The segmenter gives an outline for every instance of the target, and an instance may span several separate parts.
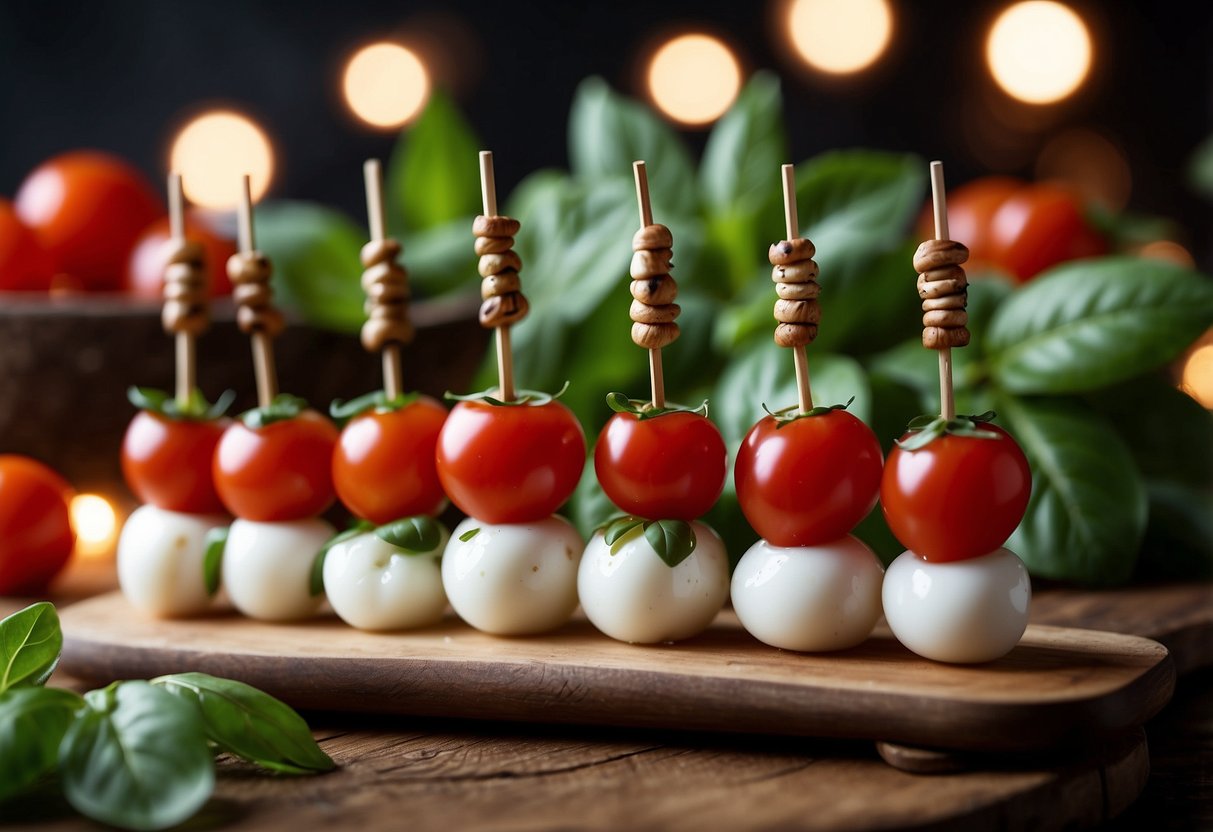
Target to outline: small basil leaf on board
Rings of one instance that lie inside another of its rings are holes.
[[[1065,263],[1030,282],[1000,305],[990,325],[986,347],[991,356],[991,371],[1000,388],[1020,394],[1058,394],[1090,391],[1131,378],[1167,363],[1189,346],[1213,322],[1213,282],[1188,269],[1159,261],[1126,257],[1111,257]]]
[[[86,707],[81,709],[65,734],[59,750],[59,766],[65,796],[74,808],[96,821],[136,830],[160,829],[180,823],[195,814],[211,795],[214,782],[213,760],[197,708],[150,684],[142,681],[118,683],[85,695]]]
[[[0,696],[0,803],[54,770],[57,761],[60,743],[75,713],[83,703],[82,698],[73,692],[58,688],[31,687],[10,690]]]
[[[48,602],[38,602],[0,621],[0,693],[17,686],[42,685],[52,674],[58,662],[63,642],[58,616],[53,605]]]
[[[481,145],[465,119],[445,92],[433,89],[423,111],[401,138],[393,152],[388,171],[388,203],[392,216],[403,218],[403,227],[411,231],[423,231],[465,217],[469,222],[480,210],[480,185],[477,167],[472,164]]]
[[[677,566],[694,552],[697,543],[694,531],[690,524],[681,520],[660,520],[646,522],[643,527],[646,540],[660,558],[672,568]]]
[[[204,541],[203,576],[207,594],[213,597],[219,590],[221,578],[223,557],[230,530],[228,527],[216,527],[207,532]]]
[[[283,773],[299,774],[332,770],[336,764],[319,748],[303,718],[285,703],[244,683],[200,673],[185,673],[159,677],[150,683],[178,700],[196,708],[208,739],[226,751],[263,767]]]
[[[379,527],[374,532],[376,536],[409,554],[422,554],[432,552],[442,544],[443,538],[442,528],[435,519],[427,515],[419,515],[400,519]]]
[[[1033,576],[1094,585],[1121,584],[1132,575],[1147,521],[1147,499],[1144,485],[1126,445],[1099,415],[1076,401],[1065,399],[1024,399],[1004,395],[998,401],[999,416],[1030,459],[1033,481],[1026,515],[1007,545],[1023,558]]]

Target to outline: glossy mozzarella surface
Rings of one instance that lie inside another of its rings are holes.
[[[632,643],[656,643],[690,638],[705,630],[719,612],[728,594],[729,584],[728,561],[723,543],[714,530],[701,522],[693,522],[697,543],[695,551],[672,569],[653,550],[638,526],[608,547],[601,532],[595,534],[586,547],[578,574],[578,590],[583,609],[594,626],[610,637]]]
[[[335,533],[331,525],[317,517],[300,520],[276,522],[261,522],[238,519],[232,523],[223,558],[223,583],[234,606],[247,617],[269,621],[285,621],[302,619],[313,615],[324,600],[323,595],[313,597],[310,593],[310,574],[316,554]]]
[[[881,613],[881,589],[883,570],[872,549],[854,536],[848,535],[828,544],[806,547],[778,547],[760,539],[742,556],[733,574],[731,596],[734,608],[744,628],[761,641],[772,646],[796,651],[828,651],[845,649],[859,644],[869,636]]]
[[[117,547],[117,568],[120,587],[130,603],[142,611],[158,617],[188,616],[207,610],[212,600],[206,590],[204,577],[205,537],[212,529],[226,526],[230,520],[222,515],[200,515],[164,510],[151,505],[144,505],[134,511],[124,525]]]
[[[453,530],[442,560],[442,581],[448,598],[456,613],[470,625],[485,632],[501,635],[527,635],[545,632],[563,625],[577,608],[577,566],[583,543],[578,533],[569,522],[555,515],[538,521],[514,524],[490,524],[468,517]],[[476,534],[465,541],[459,538],[477,529]]]
[[[890,628],[901,643],[920,656],[943,662],[972,663],[991,661],[1005,655],[1017,644],[1027,625],[1031,592],[1029,575],[1022,561],[1009,549],[1001,548],[981,557],[949,562],[930,562],[910,551],[903,553],[888,567],[883,584],[883,607]]]
[[[440,561],[448,536],[444,528],[441,542],[431,553],[410,554],[369,532],[334,545],[326,555],[323,571],[325,593],[336,614],[353,627],[369,630],[396,630],[420,627],[435,623],[443,617],[448,602],[442,584]]]

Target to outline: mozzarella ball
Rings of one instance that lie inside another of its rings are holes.
[[[441,567],[443,585],[452,607],[461,618],[476,629],[497,635],[528,635],[549,631],[567,622],[577,606],[576,575],[582,540],[572,525],[561,517],[553,516],[539,521],[515,524],[490,524],[468,517],[454,529],[443,556]],[[478,530],[465,541],[460,538],[471,533]]]
[[[846,649],[862,642],[869,636],[881,614],[881,587],[883,570],[873,551],[856,537],[848,535],[828,544],[803,547],[778,547],[760,539],[741,558],[733,574],[731,586],[732,604],[744,628],[760,641],[775,647],[800,651],[826,651]]]
[[[1029,575],[1022,561],[1009,549],[1001,548],[989,554],[966,560],[933,563],[910,551],[904,552],[887,569],[882,592],[884,612],[892,632],[903,645],[923,657],[948,663],[974,663],[992,661],[1008,653],[1019,641],[1027,625],[1031,592]]]
[[[229,519],[221,515],[200,515],[164,510],[151,505],[144,505],[134,511],[124,525],[117,545],[117,568],[119,584],[124,595],[133,606],[151,615],[164,618],[199,614],[211,606],[212,600],[205,587],[204,566],[207,534],[213,529],[227,526]]]
[[[630,643],[653,643],[682,640],[697,635],[709,626],[721,609],[729,590],[728,560],[723,543],[714,530],[699,521],[692,524],[697,543],[695,550],[677,566],[671,568],[655,552],[645,537],[642,527],[637,526],[608,547],[601,532],[596,533],[587,545],[578,574],[578,589],[583,609],[594,626],[610,637]]]
[[[367,630],[396,630],[420,627],[438,622],[445,612],[447,601],[442,582],[440,563],[448,535],[443,527],[441,540],[432,552],[416,554],[406,552],[369,532],[338,543],[328,551],[322,568],[325,593],[333,609],[342,620],[354,627]]]
[[[287,621],[313,616],[323,601],[323,595],[311,596],[310,577],[316,554],[335,533],[332,526],[318,517],[293,521],[261,522],[238,519],[232,523],[223,558],[223,583],[234,606],[247,617],[268,621]]]

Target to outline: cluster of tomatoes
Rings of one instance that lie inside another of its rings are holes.
[[[29,174],[11,202],[0,198],[0,290],[43,292],[51,290],[120,291],[154,300],[162,297],[163,265],[161,250],[170,230],[162,201],[144,175],[121,159],[96,151],[74,151],[49,159]],[[230,294],[231,286],[223,266],[236,249],[233,243],[214,230],[203,213],[191,213],[186,217],[187,235],[206,249],[211,291],[214,296]]]

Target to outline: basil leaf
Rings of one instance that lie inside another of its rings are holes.
[[[200,390],[196,388],[191,392],[188,402],[183,407],[178,403],[175,397],[165,391],[149,388],[131,386],[127,392],[127,398],[136,407],[165,417],[172,420],[201,421],[213,421],[224,415],[237,396],[233,390],[225,390],[213,404],[208,401]]]
[[[998,384],[1010,392],[1048,394],[1073,393],[1097,389],[1135,376],[1169,362],[1193,342],[1213,321],[1213,283],[1188,269],[1159,261],[1121,257],[1077,261],[1059,266],[1024,286],[1000,306],[990,327],[987,348],[992,354],[992,371]]]
[[[83,704],[82,698],[73,692],[58,688],[35,687],[10,690],[0,696],[0,803],[55,769],[60,743],[76,710]]]
[[[1131,576],[1146,525],[1147,499],[1141,478],[1124,443],[1099,415],[1074,400],[1022,399],[1007,396],[999,399],[999,412],[1029,458],[1034,482],[1026,516],[1007,544],[1023,558],[1033,576],[1096,585],[1122,583]]]
[[[419,515],[400,519],[379,527],[374,532],[376,536],[409,554],[420,554],[431,553],[441,545],[443,540],[442,528],[435,519],[427,515]]]
[[[478,528],[472,528],[458,536],[461,542],[468,542],[477,536],[481,532],[481,528],[477,527]]]
[[[214,765],[197,709],[161,689],[142,681],[118,683],[85,695],[87,706],[79,712],[65,734],[59,751],[59,764],[64,794],[73,807],[94,820],[135,830],[161,829],[181,822],[192,816],[208,800],[214,785]]]
[[[602,489],[595,472],[592,455],[583,469],[577,486],[570,500],[568,508],[568,515],[584,539],[589,539],[595,532],[603,527],[618,511]]]
[[[481,281],[469,230],[472,217],[467,216],[418,232],[410,233],[405,240],[407,246],[400,261],[407,266],[410,290],[418,296],[430,297],[469,294]],[[530,219],[527,214],[519,213],[511,215]],[[465,162],[474,171],[476,165]],[[391,221],[391,210],[389,202],[389,221]],[[484,335],[487,343],[488,331]]]
[[[181,701],[196,707],[209,740],[228,752],[266,768],[283,773],[298,774],[332,770],[336,765],[317,745],[305,721],[291,708],[277,699],[244,683],[200,673],[184,673],[159,677],[151,683]]]
[[[646,523],[643,519],[629,516],[625,516],[617,519],[607,525],[604,531],[604,542],[610,547],[634,529]]]
[[[334,400],[329,409],[330,416],[338,426],[342,426],[355,417],[373,409],[378,413],[393,412],[404,409],[420,398],[420,392],[401,393],[389,401],[384,390],[376,390],[348,401]]]
[[[646,540],[660,558],[671,568],[675,567],[692,554],[697,543],[694,531],[690,524],[681,520],[657,520],[644,523],[644,532]]]
[[[393,152],[387,175],[388,201],[394,216],[403,220],[403,227],[412,230],[423,230],[461,219],[467,219],[466,235],[470,230],[470,221],[480,210],[480,186],[478,168],[475,163],[480,142],[448,95],[441,90],[433,89],[425,108],[408,130],[403,132]]]
[[[53,605],[48,602],[39,602],[0,620],[0,694],[12,687],[42,685],[50,677],[59,661],[63,640],[58,617]]]
[[[220,586],[223,558],[226,544],[230,531],[229,527],[218,527],[210,530],[205,537],[204,544],[203,574],[205,586],[208,595],[213,597],[218,591]]]

